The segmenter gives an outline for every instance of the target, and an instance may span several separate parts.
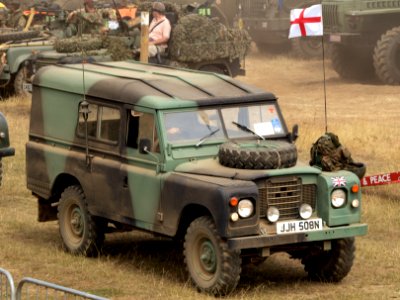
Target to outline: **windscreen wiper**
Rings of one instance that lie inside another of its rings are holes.
[[[216,130],[212,131],[208,134],[200,139],[198,143],[197,142],[196,147],[198,147],[202,145],[202,142],[203,144],[206,140],[207,139],[214,135],[215,134],[219,131],[221,130],[218,127]]]
[[[232,121],[233,124],[237,126],[240,130],[251,133],[252,134],[259,137],[260,139],[264,140],[266,139],[262,136],[258,134],[246,126],[242,124]]]

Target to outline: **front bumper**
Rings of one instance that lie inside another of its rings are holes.
[[[355,224],[351,225],[327,228],[320,231],[315,231],[304,233],[300,233],[276,235],[262,235],[234,238],[228,239],[228,245],[230,249],[239,250],[237,249],[267,248],[277,246],[308,242],[323,241],[346,238],[365,235],[367,232],[368,226],[365,224]]]

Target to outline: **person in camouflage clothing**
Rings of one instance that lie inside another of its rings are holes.
[[[68,15],[67,20],[68,26],[66,30],[66,36],[70,37],[78,34],[87,33],[101,32],[104,28],[104,21],[100,12],[96,9],[94,5],[93,0],[84,0],[84,8],[82,9],[76,10],[72,12]]]

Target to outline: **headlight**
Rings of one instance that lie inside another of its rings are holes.
[[[333,207],[338,208],[342,207],[346,202],[346,194],[344,190],[340,189],[337,189],[333,191],[331,195],[331,202]]]
[[[273,223],[279,220],[280,215],[279,211],[276,207],[272,206],[273,207],[269,207],[267,211],[267,219],[271,222]]]
[[[312,208],[309,204],[305,204],[305,203],[300,206],[299,213],[302,219],[306,219],[305,220],[310,218],[312,214],[313,213]]]
[[[250,200],[244,199],[245,200],[240,200],[238,204],[238,213],[241,218],[247,218],[251,216],[254,210],[254,206],[252,202]]]

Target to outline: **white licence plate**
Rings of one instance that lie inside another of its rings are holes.
[[[23,83],[23,87],[22,87],[24,91],[28,92],[32,92],[32,84],[27,83]]]
[[[323,230],[323,223],[321,218],[316,218],[318,219],[303,220],[295,221],[287,221],[277,222],[276,226],[276,230],[277,234],[284,234],[299,233],[306,232]]]
[[[265,29],[268,27],[268,23],[266,22],[262,22],[262,28]]]

